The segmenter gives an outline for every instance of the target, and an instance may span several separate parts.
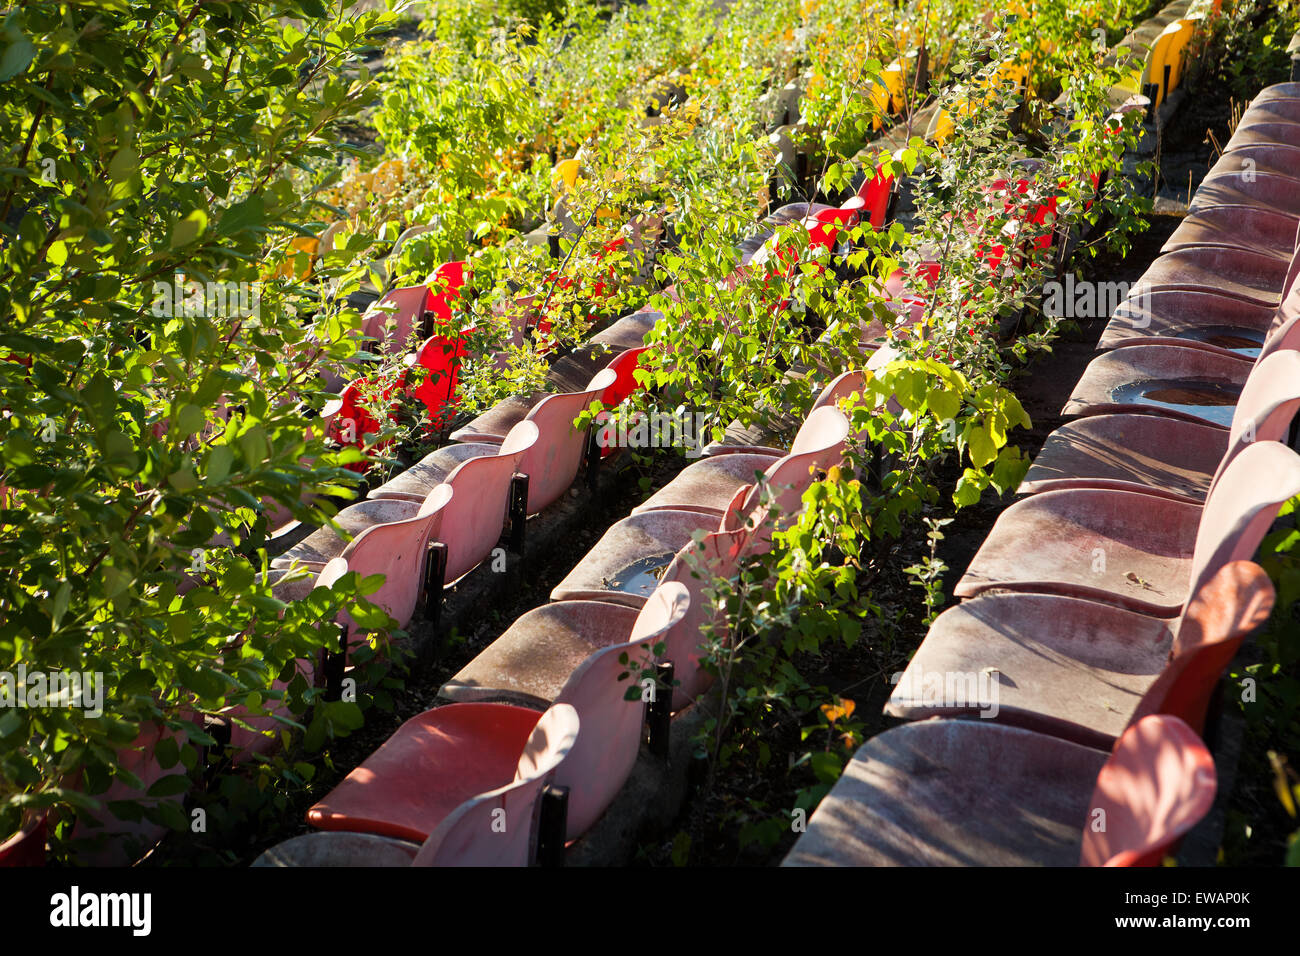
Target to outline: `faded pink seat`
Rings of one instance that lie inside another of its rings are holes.
[[[1242,642],[1268,619],[1274,600],[1274,589],[1262,567],[1239,560],[1225,566],[1207,582],[1200,582],[1177,624],[1078,598],[1039,594],[988,594],[961,603],[938,616],[896,685],[885,710],[890,715],[910,720],[977,715],[1108,751],[1130,721],[1154,712],[1174,714],[1198,732],[1202,730],[1213,690]]]
[[[1210,809],[1216,789],[1213,759],[1195,733],[1176,717],[1151,714],[1127,729],[1110,755],[1066,741],[987,721],[930,720],[894,728],[873,738],[857,752],[838,781],[807,822],[808,827],[782,863],[786,866],[989,866],[1157,865]],[[1107,824],[1103,833],[1093,829],[1100,810]]]
[[[1277,314],[1276,308],[1253,304],[1212,292],[1169,290],[1126,299],[1115,310],[1097,345],[1099,351],[1138,345],[1176,345],[1183,348],[1196,348],[1221,354],[1255,358]]]
[[[1049,435],[1017,491],[1023,495],[1070,488],[1106,488],[1147,493],[1197,503],[1203,502],[1215,474],[1222,470],[1229,447],[1235,447],[1244,433],[1252,430],[1256,440],[1283,441],[1300,405],[1300,351],[1276,350],[1251,369],[1233,413],[1232,426],[1228,432],[1209,424],[1165,418],[1157,415],[1123,414],[1089,416],[1067,423]]]
[[[1231,174],[1243,175],[1243,186],[1251,185],[1246,175],[1266,174],[1300,180],[1300,147],[1275,143],[1255,143],[1222,154],[1209,171],[1208,176]]]
[[[375,543],[366,545],[364,550],[378,554],[384,549],[391,550],[399,561],[413,561],[417,569],[422,561],[425,545],[438,528],[450,494],[443,491],[435,495],[432,488],[429,494],[418,500],[365,500],[344,508],[333,518],[338,527],[323,526],[271,562],[271,568],[287,569],[299,564],[319,573],[332,560],[355,552],[363,535],[370,535]],[[344,539],[345,532],[351,540]]]
[[[575,667],[598,649],[627,641],[638,613],[630,607],[603,601],[572,600],[555,602],[527,612],[453,677],[439,690],[439,696],[456,701],[499,700],[534,707],[545,706],[555,699]],[[661,658],[673,662],[679,684],[675,699],[677,710],[686,705],[698,693],[700,681],[697,646],[700,628],[712,609],[703,592],[716,576],[729,577],[734,573],[745,531],[708,535],[701,545],[700,561],[709,569],[708,580],[692,575],[690,555],[697,551],[694,542],[686,546],[666,569],[658,586],[675,581],[685,585],[690,599],[683,619],[671,623],[662,638],[666,646]]]
[[[773,528],[784,528],[803,509],[803,494],[815,479],[812,463],[803,455],[790,454],[771,465],[764,482],[736,488],[731,500],[724,506],[719,524],[715,514],[674,510],[664,508],[635,513],[613,525],[551,593],[551,600],[603,600],[638,607],[657,582],[656,574],[669,565],[679,550],[691,541],[696,532],[729,531],[747,524],[759,529],[750,545],[764,548]],[[840,437],[831,449],[835,456],[842,455],[843,436],[847,431],[847,420],[837,407],[825,407],[813,413],[829,428],[834,422]],[[777,515],[774,521],[769,521],[763,494],[771,488]]]
[[[1280,303],[1286,283],[1289,261],[1240,249],[1217,247],[1196,247],[1163,254],[1152,263],[1129,295],[1134,297],[1149,292],[1170,290],[1209,291],[1254,304],[1276,308]],[[1300,206],[1300,191],[1296,202]]]
[[[531,866],[538,858],[538,800],[574,747],[580,733],[578,713],[568,704],[557,704],[537,720],[515,770],[515,779],[487,792],[468,798],[439,822],[422,845],[402,839],[365,833],[331,830],[306,834],[283,842],[263,853],[252,865],[260,867],[437,866]]]
[[[585,391],[545,396],[522,419],[537,426],[538,438],[520,459],[516,470],[529,477],[528,514],[536,514],[566,493],[576,478],[586,450],[587,430],[574,429],[573,422],[617,377],[613,371],[605,370],[594,376]],[[481,441],[470,443],[454,443],[439,449],[369,493],[370,498],[415,500],[439,483],[445,481],[460,464],[473,457],[496,455],[504,446],[499,443]]]
[[[1248,182],[1240,175],[1231,173],[1206,178],[1197,189],[1188,206],[1189,213],[1196,213],[1214,206],[1254,206],[1292,216],[1300,216],[1300,194],[1297,194],[1295,180],[1289,177],[1257,173],[1253,182]],[[1300,126],[1291,127],[1297,137],[1294,142],[1300,144]]]
[[[525,421],[514,427],[496,454],[475,457],[461,463],[448,475],[445,483],[453,489],[452,500],[444,510],[439,530],[431,539],[445,546],[447,554],[444,583],[449,586],[469,572],[490,555],[503,533],[509,508],[511,483],[523,456],[537,442],[538,430],[535,424]]]
[[[1296,283],[1277,313],[1253,364],[1245,355],[1163,344],[1126,347],[1102,354],[1088,365],[1063,410],[1063,415],[1091,415],[1115,412],[1141,412],[1227,427],[1249,374],[1270,354],[1300,348],[1300,283]]]
[[[1289,146],[1300,148],[1300,142],[1296,137],[1296,125],[1284,122],[1271,122],[1260,118],[1248,123],[1240,123],[1224,148],[1225,154],[1260,145]]]
[[[633,515],[661,509],[692,511],[720,518],[740,488],[764,479],[771,487],[779,487],[783,475],[802,475],[811,470],[823,473],[844,461],[845,442],[849,431],[848,419],[831,403],[814,409],[799,430],[787,455],[775,460],[762,453],[717,454],[691,464],[665,486],[632,511]],[[782,507],[798,508],[798,502],[782,500]]]
[[[1171,617],[1181,612],[1192,584],[1231,560],[1251,559],[1282,504],[1300,493],[1300,457],[1278,442],[1256,441],[1241,449],[1212,487],[1203,508],[1193,504],[1126,491],[1083,489],[1044,492],[1016,502],[1002,513],[953,592],[964,599],[994,589],[1060,594],[1094,600],[1160,617]]]
[[[402,354],[406,352],[413,334],[419,334],[424,327],[424,315],[429,295],[429,288],[425,284],[392,290],[386,293],[372,305],[362,319],[362,332],[366,338],[377,341],[381,351],[391,354]]]
[[[503,704],[456,703],[432,709],[410,720],[308,812],[308,822],[320,828],[372,833],[423,842],[465,799],[509,783],[511,768],[532,758],[518,755],[540,716],[536,710]],[[652,642],[684,612],[685,590],[673,584],[645,606],[628,643],[603,649],[587,658],[570,677],[554,703],[571,705],[582,727],[554,778],[555,785],[570,787],[567,835],[574,840],[592,825],[621,788],[637,758],[644,722],[644,706],[639,695],[631,702],[624,697],[632,676],[626,663],[635,662],[653,673]]]
[[[861,370],[850,370],[837,376],[822,389],[810,410],[810,414],[820,408],[837,405],[841,400],[849,398],[853,393],[861,393],[865,386],[866,373]],[[716,456],[732,454],[752,454],[763,455],[773,459],[781,458],[787,454],[787,450],[768,446],[729,444],[725,443],[710,443],[704,447],[703,454],[707,456]]]
[[[1300,218],[1272,210],[1242,205],[1218,205],[1203,209],[1184,218],[1161,248],[1164,253],[1190,248],[1211,246],[1242,250],[1257,255],[1267,256],[1289,263],[1295,251],[1297,227],[1300,223]]]

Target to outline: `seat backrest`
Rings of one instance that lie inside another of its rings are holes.
[[[582,735],[579,714],[570,704],[556,703],[542,714],[525,747],[514,780],[507,785],[468,800],[447,816],[430,834],[413,861],[414,866],[530,866],[536,858],[541,793],[563,766]]]
[[[1244,640],[1267,621],[1275,602],[1275,590],[1266,572],[1257,564],[1247,561],[1233,561],[1226,565],[1202,588],[1192,595],[1175,629],[1175,637],[1167,665],[1142,698],[1131,722],[1152,713],[1163,713],[1178,717],[1199,734],[1203,731],[1205,718],[1214,689]]]
[[[452,319],[452,307],[459,296],[466,279],[466,263],[462,261],[454,261],[442,264],[436,269],[429,282],[429,298],[425,308],[433,314],[436,323],[450,323]]]
[[[333,222],[323,230],[319,237],[318,246],[318,256],[323,257],[334,249],[336,236],[349,224],[345,221],[340,220]]]
[[[1153,713],[1126,728],[1100,772],[1084,820],[1080,864],[1084,866],[1156,866],[1190,828],[1206,815],[1213,803],[1217,785],[1213,758],[1196,733],[1177,717]]]
[[[1295,416],[1300,409],[1300,351],[1285,349],[1265,356],[1253,366],[1246,380],[1234,411],[1227,450],[1210,485],[1211,491],[1228,466],[1243,449],[1255,441],[1284,441]],[[1300,332],[1300,318],[1294,323]]]
[[[1297,327],[1295,321],[1300,315],[1300,231],[1297,235],[1297,248],[1293,254],[1289,268],[1282,287],[1284,293],[1268,332],[1260,353],[1261,358],[1269,352],[1281,348],[1300,349],[1300,331]]]
[[[617,406],[628,397],[642,387],[635,379],[634,374],[641,356],[648,349],[644,346],[625,350],[613,358],[606,367],[615,372],[615,381],[603,391],[600,397],[601,402],[607,407]]]
[[[419,329],[429,292],[427,285],[419,285],[393,290],[387,293],[372,306],[363,320],[362,332],[367,338],[379,340],[379,350],[396,355],[406,348],[413,331]]]
[[[872,176],[864,179],[856,194],[863,201],[862,217],[866,220],[877,230],[883,229],[894,184],[894,177],[885,173],[881,167],[876,167]]]
[[[340,556],[348,562],[348,570],[355,570],[364,577],[374,574],[382,574],[386,577],[380,589],[369,596],[368,600],[380,606],[405,628],[413,615],[423,586],[426,545],[439,532],[442,518],[453,495],[452,487],[442,483],[431,490],[415,517],[368,527],[349,543]]]
[[[471,458],[458,465],[444,481],[454,489],[453,503],[444,509],[439,531],[433,538],[447,546],[447,560],[445,583],[449,585],[470,571],[491,554],[502,534],[509,505],[510,484],[523,455],[538,439],[537,425],[526,420],[515,425],[507,435],[497,454]]]
[[[453,404],[456,398],[459,370],[468,353],[465,335],[460,333],[453,339],[437,333],[426,340],[412,358],[408,356],[408,362],[414,366],[410,373],[416,384],[413,393],[425,406],[431,421],[440,425],[449,414],[447,406]]]
[[[831,381],[821,392],[812,407],[813,411],[826,406],[836,406],[840,400],[847,398],[856,392],[861,394],[865,387],[866,373],[862,370],[853,370],[843,373]]]
[[[654,645],[686,615],[690,603],[687,589],[677,582],[666,582],[655,589],[638,616],[629,642],[604,648],[587,658],[571,675],[555,700],[575,707],[584,728],[567,760],[556,774],[556,785],[569,786],[568,837],[573,840],[591,828],[622,788],[637,759],[643,735],[645,710],[641,680],[654,678]],[[630,669],[629,663],[637,663],[640,669]]]
[[[692,541],[681,549],[660,578],[661,585],[676,581],[687,588],[690,602],[687,613],[667,635],[663,659],[672,661],[675,671],[675,685],[672,709],[678,711],[690,704],[712,684],[712,675],[700,668],[701,632],[704,625],[717,619],[717,609],[703,592],[713,588],[715,578],[732,578],[736,573],[749,539],[748,531],[740,529],[707,534],[698,544]]]
[[[781,529],[803,509],[802,495],[816,479],[815,473],[828,471],[832,466],[842,464],[850,423],[842,411],[831,404],[812,411],[797,434],[788,454],[768,467],[763,480],[752,486],[740,509],[740,515],[747,515],[756,526],[768,517],[763,501],[764,489],[770,489],[776,496],[773,504],[781,511],[775,525]]]
[[[1198,528],[1192,565],[1189,595],[1197,593],[1226,563],[1252,558],[1283,504],[1300,493],[1300,456],[1283,444],[1273,441],[1254,441],[1241,450],[1223,472],[1208,495]]]
[[[588,430],[574,427],[574,420],[605,390],[616,380],[616,373],[608,368],[600,371],[591,380],[585,390],[548,396],[537,404],[524,419],[537,425],[539,437],[520,460],[519,471],[529,476],[528,514],[535,514],[562,496],[572,485],[578,473],[586,450]]]

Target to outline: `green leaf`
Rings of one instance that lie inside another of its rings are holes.
[[[994,461],[997,455],[997,448],[987,429],[982,425],[973,425],[967,429],[966,438],[968,445],[968,451],[972,464],[981,469]]]
[[[173,227],[169,242],[170,248],[175,249],[192,243],[198,239],[206,229],[208,221],[208,216],[203,210],[195,209]]]
[[[36,52],[36,48],[25,36],[19,35],[19,39],[9,44],[0,58],[0,82],[7,82],[26,70],[32,62]]]
[[[228,476],[233,459],[233,451],[228,445],[218,445],[213,447],[208,456],[205,471],[205,479],[208,484],[215,484],[222,482]]]
[[[188,776],[184,774],[171,774],[159,778],[147,791],[148,797],[164,797],[180,795],[187,792],[191,786],[191,782]]]

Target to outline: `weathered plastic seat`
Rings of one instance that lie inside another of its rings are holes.
[[[1300,147],[1274,143],[1258,143],[1241,147],[1221,155],[1207,174],[1207,178],[1235,174],[1241,176],[1243,185],[1248,186],[1252,177],[1262,174],[1300,180]],[[1260,211],[1258,206],[1249,206],[1242,209]],[[1285,215],[1273,211],[1272,215]]]
[[[612,525],[582,559],[551,592],[551,601],[604,601],[639,609],[658,585],[659,576],[696,532],[717,531],[718,519],[695,512],[658,510],[630,516]]]
[[[450,585],[469,572],[489,556],[501,537],[509,508],[511,484],[522,457],[537,442],[538,430],[534,423],[525,421],[514,427],[496,454],[476,457],[460,463],[447,477],[446,482],[453,490],[452,502],[444,510],[441,524],[432,539],[445,546],[447,552],[444,583]]]
[[[332,559],[346,555],[367,534],[384,543],[378,547],[390,549],[404,561],[415,553],[418,567],[430,535],[436,532],[450,497],[450,491],[434,492],[437,488],[431,488],[430,493],[418,500],[365,500],[346,507],[333,518],[337,527],[323,526],[282,554],[272,559],[270,567],[287,569],[299,564],[319,573]],[[367,550],[377,545],[366,545]]]
[[[1262,255],[1244,250],[1220,247],[1196,247],[1163,254],[1154,261],[1134,286],[1130,296],[1165,290],[1209,291],[1254,304],[1276,308],[1282,298],[1290,262],[1271,255]]]
[[[523,614],[503,633],[440,688],[439,697],[453,701],[498,701],[534,708],[547,706],[559,693],[565,682],[579,665],[599,649],[627,641],[639,612],[633,608],[607,602],[587,601],[561,601],[537,607]]]
[[[1262,104],[1276,100],[1296,99],[1300,98],[1300,82],[1282,82],[1263,88],[1252,100],[1250,105]]]
[[[847,418],[831,403],[812,411],[797,434],[788,454],[776,461],[763,453],[714,455],[693,463],[641,505],[633,509],[632,515],[662,509],[693,511],[712,516],[721,516],[739,488],[754,483],[761,475],[775,488],[781,480],[776,475],[777,470],[790,475],[803,475],[809,470],[824,472],[843,461],[845,443],[850,427]]]
[[[935,720],[903,725],[874,737],[857,752],[834,787],[808,820],[808,827],[782,863],[786,866],[990,865],[994,866],[1159,865],[1171,848],[1210,810],[1216,789],[1213,759],[1195,733],[1176,717],[1152,714],[1127,729],[1110,754],[1019,728],[982,721]],[[1107,822],[1104,832],[1096,832],[1092,824],[1103,817]]]
[[[537,710],[494,703],[454,703],[425,712],[409,721],[308,813],[308,821],[319,828],[358,831],[422,841],[465,799],[455,800],[455,795],[481,793],[494,787],[479,785],[496,779],[496,787],[508,780],[512,747],[518,761],[520,731],[531,731],[539,717]],[[627,663],[635,662],[652,672],[652,642],[684,612],[685,590],[672,584],[639,615],[630,641],[591,654],[571,675],[554,703],[571,705],[583,727],[555,776],[555,785],[570,787],[567,836],[574,840],[591,826],[622,787],[636,759],[643,729],[644,707],[639,695],[630,701],[624,698],[631,676]]]
[[[1226,465],[1228,448],[1238,448],[1241,436],[1248,431],[1258,440],[1283,441],[1300,406],[1300,352],[1279,349],[1266,357],[1251,370],[1234,411],[1229,433],[1212,425],[1148,415],[1091,415],[1066,424],[1049,435],[1017,491],[1023,495],[1067,488],[1106,488],[1141,492],[1193,502],[1202,503],[1214,476]]]
[[[1115,310],[1097,345],[1101,351],[1137,345],[1175,345],[1185,348],[1196,348],[1224,355],[1234,354],[1252,359],[1256,357],[1278,311],[1274,308],[1249,303],[1213,292],[1170,290],[1127,298]]]
[[[1113,413],[1149,413],[1190,421],[1197,421],[1227,428],[1253,362],[1247,357],[1170,345],[1131,346],[1104,353],[1089,364],[1062,410],[1063,417]]]
[[[736,488],[730,501],[725,504],[718,526],[714,514],[666,509],[657,509],[635,513],[613,525],[551,592],[551,600],[603,600],[637,607],[653,589],[659,571],[668,566],[679,550],[691,541],[696,532],[728,531],[747,526],[756,529],[749,546],[756,548],[765,547],[773,530],[783,528],[803,509],[803,494],[815,479],[811,462],[802,455],[790,454],[773,465],[764,482]],[[827,407],[813,413],[829,422],[843,422],[835,426],[847,433],[847,421],[837,408]],[[776,520],[770,520],[764,498],[770,488]],[[842,443],[828,449],[833,458],[842,455]]]
[[[555,602],[528,612],[439,689],[440,696],[452,700],[500,700],[525,706],[543,706],[554,700],[576,665],[598,649],[625,641],[638,614],[633,608],[604,601],[568,600]],[[740,531],[706,536],[699,561],[711,571],[707,581],[693,576],[687,555],[697,548],[692,542],[675,557],[660,579],[659,588],[672,581],[682,582],[690,595],[685,619],[672,622],[665,633],[666,648],[662,657],[675,663],[679,685],[677,710],[691,700],[698,683],[698,650],[690,642],[711,610],[702,590],[712,585],[712,577],[732,575],[746,532]]]
[[[1212,487],[1203,508],[1193,504],[1126,491],[1083,489],[1044,492],[1016,502],[1002,513],[956,587],[953,594],[965,599],[993,589],[1072,595],[1165,618],[1180,613],[1193,583],[1230,561],[1251,558],[1282,504],[1300,493],[1300,457],[1278,442],[1256,441],[1241,449]]]
[[[1296,233],[1300,218],[1258,207],[1238,205],[1218,205],[1203,209],[1184,218],[1161,248],[1164,253],[1198,247],[1220,247],[1243,250],[1254,254],[1267,256],[1289,263],[1296,247]]]
[[[1254,206],[1292,216],[1300,216],[1300,197],[1297,193],[1295,180],[1288,177],[1257,173],[1252,183],[1236,173],[1206,177],[1198,187],[1188,206],[1189,213],[1196,213],[1215,206],[1231,205],[1236,206]],[[1295,142],[1300,145],[1300,126],[1292,127],[1297,133]]]
[[[575,481],[586,449],[587,431],[573,428],[573,422],[584,409],[616,380],[616,374],[608,369],[597,375],[582,392],[545,396],[522,419],[537,426],[538,438],[519,460],[517,471],[529,477],[528,514],[535,514],[561,497]],[[463,444],[455,443],[439,449],[369,493],[370,498],[415,500],[426,494],[429,489],[446,480],[461,463],[474,457],[496,455],[504,446],[498,443],[476,442]]]
[[[866,373],[861,370],[852,370],[840,374],[824,387],[813,404],[810,413],[824,407],[837,405],[841,400],[848,398],[855,393],[861,393],[865,387]],[[760,455],[773,459],[781,458],[788,453],[787,449],[755,445],[731,444],[716,441],[705,446],[702,451],[705,456],[717,456],[733,454]]]
[[[1273,587],[1263,569],[1249,561],[1231,562],[1196,590],[1177,624],[1076,598],[1039,594],[989,594],[962,603],[940,614],[898,681],[885,709],[887,714],[909,720],[978,715],[1108,751],[1130,721],[1154,712],[1174,714],[1200,732],[1214,687],[1244,639],[1266,621],[1274,603]]]
[[[341,831],[317,831],[285,841],[262,854],[252,865],[260,867],[312,866],[317,867],[385,866],[528,866],[536,862],[538,853],[538,799],[574,746],[580,732],[577,713],[569,704],[559,704],[542,715],[534,728],[511,783],[468,799],[444,818],[422,844],[373,834]]]
[[[1242,121],[1300,125],[1300,101],[1290,98],[1261,99],[1257,96],[1242,113]]]
[[[1245,148],[1263,145],[1300,147],[1300,141],[1297,137],[1297,128],[1294,124],[1283,122],[1267,122],[1261,119],[1252,122],[1239,124],[1224,147],[1224,153],[1229,154]]]
[[[1252,370],[1271,354],[1300,348],[1300,283],[1296,284],[1278,311],[1253,363],[1246,354],[1180,347],[1181,338],[1166,344],[1132,346],[1104,353],[1088,365],[1063,410],[1063,415],[1091,415],[1116,412],[1138,412],[1228,427],[1241,392]]]
[[[458,807],[480,795],[497,793],[515,783],[541,779],[537,789],[527,787],[517,794],[525,799],[507,801],[506,834],[514,822],[515,836],[526,839],[533,830],[535,797],[562,759],[568,756],[580,735],[581,716],[565,705],[546,712],[498,704],[470,703],[431,709],[409,720],[306,814],[308,823],[320,829],[372,834],[423,843]]]
[[[544,391],[536,391],[522,395],[512,396],[500,402],[451,434],[453,441],[499,443],[513,426],[526,418],[539,403],[555,393]],[[595,375],[606,368],[613,371],[615,376],[613,383],[605,387],[599,396],[603,404],[615,406],[639,387],[633,375],[640,356],[645,350],[644,345],[615,353],[596,370]],[[584,392],[590,387],[584,378],[584,386],[574,390]]]
[[[393,290],[380,297],[363,318],[362,331],[364,336],[378,342],[380,351],[396,354],[404,351],[413,333],[418,333],[423,326],[426,303],[429,297],[429,288],[425,284]]]

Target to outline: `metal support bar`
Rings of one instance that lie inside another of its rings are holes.
[[[560,867],[564,865],[567,828],[567,811],[569,788],[565,786],[548,785],[542,790],[537,849],[537,863],[543,867]]]
[[[673,696],[674,666],[671,661],[662,661],[656,665],[656,676],[655,693],[649,705],[649,749],[656,757],[668,759],[671,728],[671,708]]]

